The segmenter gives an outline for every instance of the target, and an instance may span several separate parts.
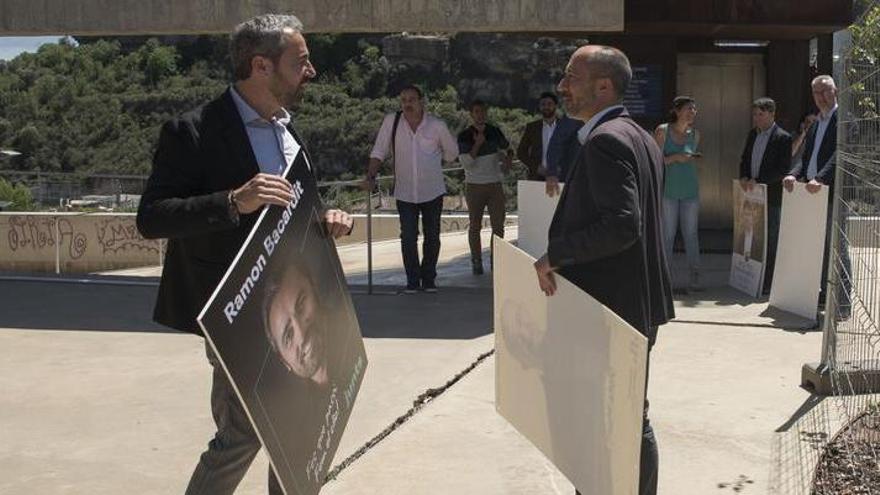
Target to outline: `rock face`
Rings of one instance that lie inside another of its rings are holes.
[[[582,39],[565,39],[505,34],[463,33],[451,36],[441,36],[395,34],[382,39],[383,53],[398,74],[426,71],[437,85],[453,84],[464,102],[476,98],[483,99],[494,105],[535,109],[535,99],[542,91],[554,91],[570,55],[576,48],[587,41]]]

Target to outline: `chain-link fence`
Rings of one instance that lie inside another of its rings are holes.
[[[829,206],[829,227],[827,283],[821,370],[830,382],[830,394],[827,398],[812,396],[789,423],[780,428],[776,449],[776,471],[772,477],[771,491],[778,494],[853,495],[880,494],[880,333],[880,2],[873,0],[851,29],[839,53],[840,70],[835,74],[839,89],[837,164],[833,200]]]

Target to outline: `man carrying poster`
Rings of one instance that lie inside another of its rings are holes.
[[[169,238],[154,319],[165,326],[201,335],[196,318],[268,204],[286,208],[304,193],[314,195],[314,178],[286,108],[293,108],[301,98],[306,84],[316,76],[302,32],[302,24],[295,16],[263,15],[237,26],[230,43],[235,84],[213,101],[166,123],[162,128],[152,170],[138,210],[137,227],[145,238]],[[233,494],[261,446],[247,414],[214,351],[206,344],[207,357],[213,368],[211,407],[218,431],[201,457],[185,493],[189,494]],[[350,231],[352,222],[347,213],[331,210],[321,214],[327,233],[336,238]],[[298,189],[280,174],[290,167],[301,179]],[[284,492],[270,469],[269,492],[277,495]],[[300,167],[292,166],[299,157]]]
[[[764,271],[766,255],[766,232],[767,190],[765,184],[755,184],[749,189],[742,188],[739,182],[735,180],[733,184],[734,212],[734,240],[729,283],[732,287],[754,297],[758,297],[762,293]]]
[[[674,317],[671,285],[663,245],[660,221],[660,194],[663,178],[663,156],[653,138],[632,120],[621,103],[633,73],[625,54],[614,48],[601,46],[583,46],[572,55],[558,89],[572,115],[587,122],[576,134],[582,147],[570,171],[549,231],[547,252],[535,264],[539,285],[545,295],[552,296],[556,293],[555,271],[618,315],[647,338],[650,346],[655,342],[658,327]],[[647,414],[649,403],[645,400],[640,467],[639,494],[656,495],[658,476],[658,454],[656,442]]]

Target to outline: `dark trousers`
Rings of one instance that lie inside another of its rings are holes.
[[[213,380],[211,394],[211,408],[217,431],[213,439],[209,442],[207,450],[203,452],[186,490],[186,495],[229,495],[233,494],[261,447],[259,440],[237,396],[216,356],[206,341],[207,357],[213,368]],[[273,495],[283,495],[283,492],[270,466],[268,477],[268,494]]]
[[[469,214],[469,224],[468,235],[471,257],[475,261],[482,261],[481,231],[484,211],[488,209],[493,236],[494,235],[504,238],[505,204],[505,198],[502,184],[500,182],[487,184],[466,184],[466,198]]]
[[[767,205],[767,251],[765,272],[764,279],[764,291],[767,292],[771,287],[777,252],[781,214],[781,206],[777,205]]]
[[[419,287],[421,283],[434,283],[436,276],[436,267],[440,250],[440,221],[443,203],[443,194],[431,201],[420,203],[412,203],[401,201],[396,202],[399,215],[401,234],[401,248],[403,261],[407,277],[407,285],[411,287]],[[420,263],[417,243],[419,232],[418,223],[420,214],[422,219],[422,225],[424,237],[422,249],[422,258]]]
[[[658,486],[659,456],[657,442],[651,425],[648,417],[649,403],[647,399],[647,385],[650,366],[650,352],[653,346],[657,331],[656,327],[651,329],[647,359],[645,397],[643,415],[643,428],[641,445],[640,464],[639,486],[638,495],[656,495]],[[576,491],[576,495],[580,495],[580,491]]]

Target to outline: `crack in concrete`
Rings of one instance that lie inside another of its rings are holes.
[[[413,405],[407,412],[396,419],[386,428],[367,442],[346,459],[330,470],[324,480],[324,484],[336,479],[339,475],[343,471],[368,452],[375,447],[412,418],[425,406],[444,393],[495,353],[493,349],[478,356],[476,360],[449,380],[442,386],[428,389],[422,393],[414,400]]]
[[[804,333],[818,331],[819,329],[818,323],[808,327],[804,326],[799,327],[793,326],[783,326],[766,323],[748,323],[734,322],[712,321],[697,320],[673,319],[669,323],[676,323],[697,325],[722,326],[749,328],[770,328],[789,332]]]

